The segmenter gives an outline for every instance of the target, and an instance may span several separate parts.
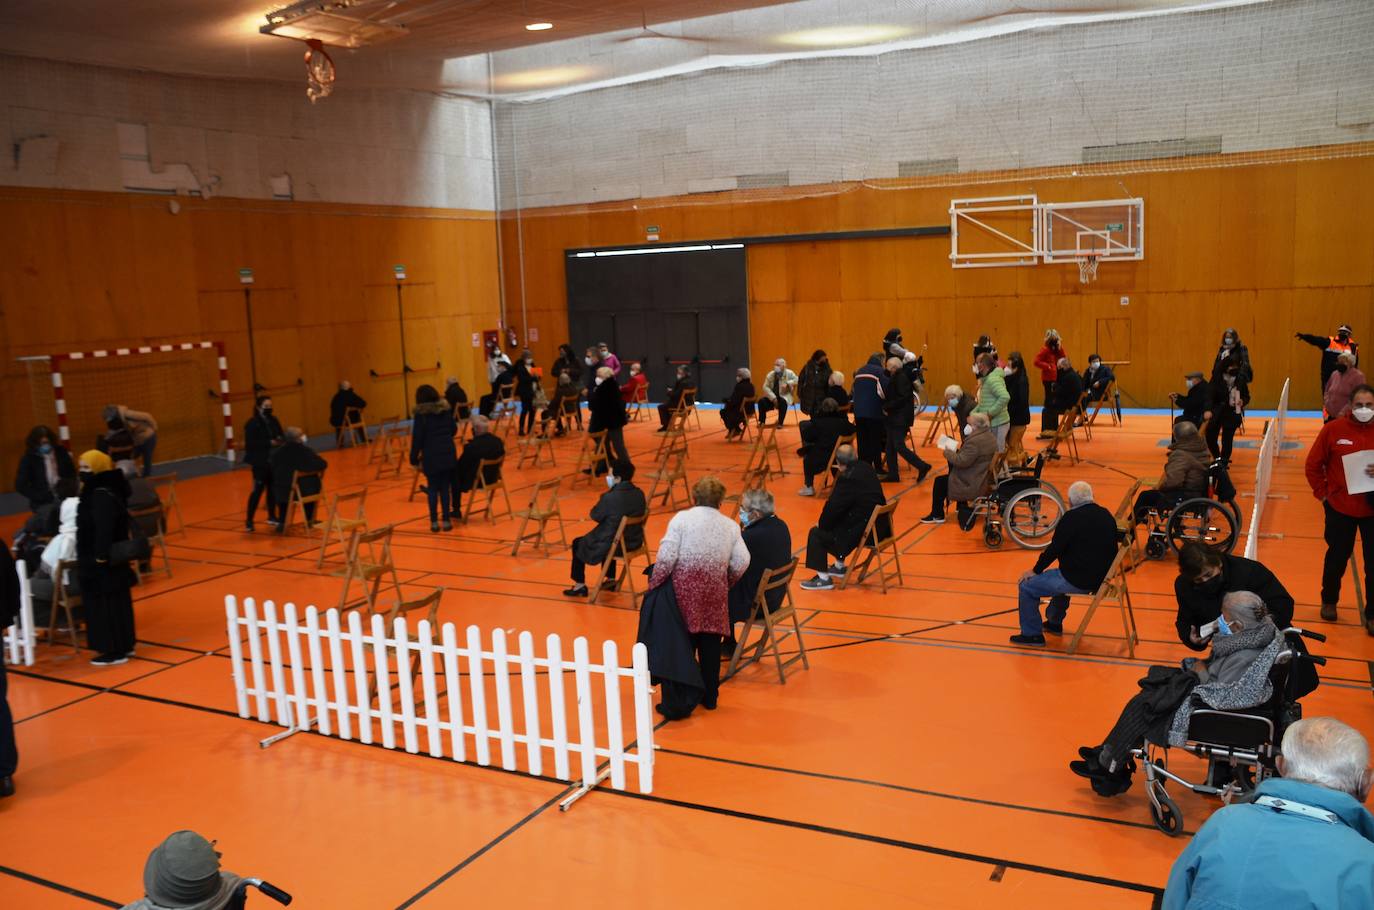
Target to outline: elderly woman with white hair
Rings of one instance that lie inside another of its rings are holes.
[[[1185,658],[1180,667],[1152,666],[1139,684],[1141,690],[1127,702],[1114,726],[1100,745],[1079,748],[1080,760],[1069,763],[1071,771],[1092,781],[1094,791],[1103,796],[1116,796],[1128,789],[1135,766],[1130,753],[1146,741],[1177,746],[1186,742],[1190,718],[1197,706],[1221,710],[1241,710],[1266,703],[1274,693],[1269,674],[1284,645],[1284,638],[1271,619],[1262,599],[1254,592],[1240,591],[1226,595],[1207,659]]]
[[[740,367],[736,372],[736,383],[730,395],[723,404],[720,415],[727,432],[727,440],[743,434],[745,423],[751,415],[749,411],[753,409],[753,399],[757,396],[749,368]]]
[[[788,525],[775,514],[775,501],[772,493],[762,487],[745,491],[742,495],[739,519],[742,530],[742,538],[749,555],[748,569],[729,590],[729,616],[732,633],[734,624],[747,622],[751,614],[759,583],[765,572],[787,565],[792,559],[792,542]],[[780,588],[768,593],[768,607],[770,614],[782,604],[784,590]],[[731,651],[734,643],[733,634],[727,634],[722,653]]]
[[[1035,565],[1020,577],[1018,584],[1020,633],[1009,638],[1012,644],[1040,646],[1045,644],[1044,632],[1061,635],[1071,595],[1090,594],[1101,585],[1116,556],[1118,545],[1116,521],[1112,513],[1094,501],[1092,486],[1079,480],[1068,489],[1069,507],[1056,526],[1050,545],[1042,551]],[[1040,612],[1040,599],[1050,597],[1043,621]],[[1050,568],[1057,560],[1059,568]]]

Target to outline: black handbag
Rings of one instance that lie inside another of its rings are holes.
[[[136,562],[141,563],[150,559],[152,555],[151,543],[148,538],[138,533],[126,540],[116,541],[111,545],[108,562],[112,566],[121,566]]]

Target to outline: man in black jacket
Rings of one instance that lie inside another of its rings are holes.
[[[666,401],[658,405],[658,410],[660,421],[660,432],[665,432],[672,413],[679,405],[687,388],[691,387],[688,368],[685,364],[679,364],[676,369],[676,378],[674,384],[669,389]]]
[[[1116,521],[1111,512],[1093,501],[1093,489],[1087,482],[1079,481],[1069,487],[1068,496],[1070,508],[1060,519],[1049,546],[1043,551],[1032,569],[1021,576],[1018,586],[1020,633],[1009,638],[1013,644],[1044,646],[1044,632],[1062,635],[1062,624],[1069,605],[1069,594],[1090,594],[1100,587],[1118,552]],[[1050,597],[1043,622],[1040,613],[1040,599]],[[1057,560],[1060,568],[1049,568]]]
[[[490,417],[494,411],[501,398],[501,391],[505,386],[510,386],[513,393],[518,382],[518,376],[515,368],[508,360],[500,361],[499,367],[500,371],[492,381],[490,393],[479,397],[479,412],[481,416]]]
[[[270,455],[271,489],[277,504],[278,533],[284,533],[286,514],[296,473],[323,471],[328,467],[327,462],[307,444],[304,431],[297,427],[290,427],[285,430],[282,444]],[[314,477],[300,479],[299,485],[301,494],[308,497],[317,494],[322,490],[321,479]],[[305,521],[309,527],[314,525],[315,502],[303,503]]]
[[[266,491],[269,526],[277,527],[277,498],[273,489],[271,458],[273,451],[283,443],[283,430],[278,419],[274,417],[271,397],[260,396],[256,399],[254,414],[247,422],[244,429],[244,462],[251,468],[253,484],[248,500],[245,530],[252,533],[255,528],[254,519],[262,495]]]
[[[882,478],[883,482],[899,482],[898,461],[899,455],[918,471],[917,483],[922,482],[931,469],[931,465],[927,463],[906,445],[907,434],[915,419],[915,404],[914,389],[910,376],[903,368],[902,359],[890,356],[885,366],[889,379],[883,404],[887,474]]]
[[[585,596],[589,593],[584,579],[587,564],[601,565],[609,554],[622,518],[643,516],[648,510],[644,492],[632,482],[635,471],[634,465],[627,461],[615,461],[607,477],[608,491],[600,496],[589,515],[597,524],[589,533],[575,538],[571,547],[572,557],[570,575],[574,584],[563,592],[564,596],[575,597]],[[643,525],[633,525],[626,528],[624,545],[630,552],[644,545]],[[615,590],[616,563],[612,561],[606,571],[605,590]]]
[[[746,623],[750,617],[759,585],[764,573],[787,565],[793,558],[790,531],[786,523],[775,515],[775,501],[772,493],[761,487],[743,492],[739,517],[743,529],[741,535],[750,555],[750,563],[745,573],[729,590],[728,598],[730,623],[732,631],[735,623]],[[767,604],[770,614],[782,605],[785,589],[778,588],[767,593]],[[732,654],[735,644],[733,636],[727,636],[722,646],[722,655]]]
[[[825,471],[838,440],[843,436],[856,434],[856,428],[839,409],[835,401],[829,397],[821,401],[816,413],[810,420],[802,421],[799,428],[803,446],[797,451],[803,460],[804,486],[798,491],[799,495],[814,496],[814,478]]]
[[[1174,587],[1178,608],[1175,623],[1177,635],[1183,644],[1196,651],[1206,650],[1211,638],[1200,633],[1201,629],[1218,618],[1221,613],[1222,598],[1229,592],[1248,591],[1260,596],[1277,628],[1283,629],[1293,624],[1294,600],[1274,574],[1259,562],[1221,552],[1196,541],[1190,541],[1181,548],[1178,559],[1179,572]]]
[[[457,377],[449,376],[446,380],[444,397],[450,409],[454,411],[455,418],[461,420],[469,419],[470,409],[468,405],[468,396]]]
[[[463,515],[460,499],[462,493],[470,492],[475,486],[479,463],[484,460],[493,460],[505,457],[505,449],[502,439],[488,432],[490,420],[479,414],[472,417],[470,421],[472,436],[465,445],[457,462],[453,509],[454,514]],[[491,483],[500,477],[500,467],[487,466],[483,481]]]
[[[338,390],[331,400],[330,407],[330,425],[336,430],[344,424],[349,411],[357,411],[357,417],[361,419],[361,411],[367,407],[367,402],[354,391],[349,381],[345,380],[339,383]]]
[[[623,436],[623,428],[627,420],[625,407],[618,384],[610,367],[602,366],[597,369],[594,389],[590,397],[588,431],[593,433],[603,431],[607,432],[605,449],[609,462],[630,460]],[[601,473],[602,465],[595,465],[596,473]]]
[[[7,679],[4,659],[0,659],[0,798],[12,796],[15,791],[13,778],[18,762],[18,755],[14,732],[14,722],[7,700]],[[16,567],[7,544],[0,539],[0,634],[17,620],[20,608],[20,585]]]
[[[1339,356],[1343,353],[1350,353],[1356,357],[1358,364],[1358,343],[1352,339],[1352,328],[1348,323],[1339,325],[1335,336],[1316,335],[1304,333],[1296,333],[1296,338],[1321,349],[1322,353],[1320,364],[1321,390],[1324,395],[1331,374],[1336,371]]]
[[[1204,419],[1203,415],[1207,411],[1209,399],[1209,385],[1203,381],[1203,373],[1198,371],[1188,373],[1185,377],[1186,393],[1169,393],[1170,401],[1181,410],[1174,422],[1190,422],[1196,427],[1201,427]]]
[[[1079,405],[1083,392],[1083,379],[1073,368],[1068,357],[1060,357],[1057,367],[1057,377],[1054,382],[1053,395],[1049,409],[1053,416],[1053,425],[1057,428],[1062,415],[1074,409]],[[1041,433],[1041,438],[1053,437],[1056,433],[1053,430]]]
[[[808,534],[805,566],[817,572],[814,577],[801,583],[800,587],[807,590],[829,590],[834,587],[831,576],[845,574],[844,558],[861,544],[863,534],[876,506],[887,504],[878,476],[870,464],[860,461],[853,446],[841,446],[836,455],[840,470],[830,497],[826,503],[816,525]],[[880,535],[890,534],[890,528],[878,527]],[[828,564],[829,554],[837,557],[834,565]]]

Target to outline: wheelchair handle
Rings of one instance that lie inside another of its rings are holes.
[[[1309,654],[1304,659],[1308,660],[1312,663],[1319,666],[1324,666],[1328,663],[1325,657]]]
[[[1299,631],[1301,636],[1320,642],[1326,642],[1328,637],[1324,634],[1304,629]]]
[[[255,878],[244,878],[243,884],[255,887],[265,895],[285,906],[291,904],[293,899],[292,895],[264,880]]]

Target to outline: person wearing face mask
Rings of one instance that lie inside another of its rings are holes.
[[[864,531],[876,507],[887,503],[881,484],[871,465],[859,458],[853,446],[840,446],[835,455],[839,471],[829,498],[825,504],[815,526],[809,530],[804,565],[816,573],[811,578],[800,583],[803,590],[831,590],[834,586],[832,576],[846,574],[845,558],[861,544]],[[890,527],[878,527],[879,535],[890,534]]]
[[[855,371],[852,390],[852,410],[857,426],[858,457],[874,468],[875,472],[882,474],[883,451],[885,446],[883,406],[889,380],[884,367],[884,354],[873,353],[865,365]]]
[[[1232,365],[1237,365],[1239,378],[1247,384],[1253,380],[1253,371],[1247,346],[1242,343],[1235,328],[1228,328],[1224,331],[1211,373],[1211,380],[1213,384]]]
[[[1044,415],[1048,414],[1052,429],[1047,433],[1042,431],[1039,438],[1053,438],[1057,435],[1055,431],[1063,415],[1067,413],[1081,413],[1080,407],[1083,391],[1083,379],[1073,368],[1069,357],[1061,357],[1057,365],[1056,378],[1049,403],[1042,413],[1042,426],[1044,422]]]
[[[589,399],[596,387],[596,380],[600,367],[606,365],[598,347],[593,346],[586,349],[583,360],[587,375],[586,388]]]
[[[1371,573],[1371,563],[1374,559],[1374,510],[1368,493],[1353,493],[1348,489],[1344,458],[1374,448],[1374,388],[1364,384],[1353,391],[1350,412],[1325,424],[1312,444],[1305,462],[1306,477],[1315,498],[1322,501],[1325,521],[1324,534],[1327,550],[1324,558],[1320,599],[1322,619],[1335,621],[1342,581],[1353,550],[1356,533],[1361,537],[1365,593],[1365,615],[1362,620],[1368,633],[1374,636],[1374,577]],[[1365,468],[1365,476],[1374,479],[1374,464]]]
[[[515,396],[520,401],[520,413],[517,433],[522,436],[527,435],[534,429],[536,411],[534,403],[539,370],[536,366],[532,352],[528,349],[524,349],[520,360],[514,364]]]
[[[752,416],[753,404],[745,404],[755,397],[755,388],[752,382],[750,369],[740,367],[736,372],[736,383],[727,399],[723,402],[720,415],[727,432],[727,440],[743,435],[745,423]]]
[[[1174,422],[1188,422],[1197,427],[1202,427],[1209,397],[1209,385],[1203,381],[1203,373],[1195,371],[1185,375],[1185,393],[1170,393],[1169,397],[1172,405],[1180,409],[1180,413],[1174,418]]]
[[[597,353],[603,365],[609,367],[612,371],[612,375],[617,378],[622,367],[622,361],[613,353],[609,349],[608,343],[604,341],[600,341],[597,347]]]
[[[977,403],[973,395],[966,393],[960,385],[948,385],[944,391],[945,403],[955,424],[959,429],[960,439],[965,437],[969,414],[973,413]]]
[[[949,465],[948,473],[936,477],[933,484],[931,510],[920,522],[924,524],[944,524],[947,501],[955,501],[960,527],[966,531],[971,529],[974,515],[969,502],[981,496],[986,492],[990,467],[996,455],[996,439],[990,429],[987,414],[971,414],[965,427],[963,442],[956,451],[940,450]]]
[[[1193,908],[1365,908],[1374,906],[1374,817],[1364,806],[1374,782],[1368,742],[1359,732],[1334,717],[1311,717],[1293,722],[1283,734],[1277,765],[1280,776],[1260,781],[1252,797],[1218,809],[1198,830],[1173,865],[1161,903],[1162,910]]]
[[[554,420],[556,425],[555,436],[562,437],[568,432],[564,422],[565,412],[571,408],[577,408],[580,413],[580,399],[581,393],[570,374],[566,370],[557,374],[557,381],[554,393],[542,415],[543,421]]]
[[[763,383],[763,397],[758,403],[758,418],[761,425],[766,423],[768,412],[775,409],[778,415],[776,425],[780,427],[784,424],[786,415],[794,399],[798,378],[796,373],[787,368],[786,361],[779,357],[775,362],[773,368],[766,376]]]
[[[1068,353],[1057,330],[1050,329],[1045,332],[1044,344],[1033,361],[1033,365],[1039,368],[1044,392],[1044,404],[1041,417],[1041,438],[1046,438],[1047,433],[1051,435],[1058,429],[1057,414],[1051,409],[1054,396],[1054,385],[1058,377],[1058,364],[1061,358],[1067,357]]]
[[[828,398],[822,401],[817,412],[811,419],[802,421],[799,428],[803,444],[796,453],[803,458],[804,484],[797,494],[804,496],[814,496],[814,478],[825,471],[839,438],[854,434],[856,428],[838,408],[833,399]]]
[[[1129,752],[1142,746],[1147,736],[1151,742],[1177,746],[1186,742],[1189,721],[1195,709],[1238,710],[1265,704],[1274,692],[1269,676],[1277,657],[1284,650],[1285,640],[1268,613],[1262,600],[1252,592],[1230,592],[1224,599],[1208,658],[1185,657],[1179,667],[1152,666],[1138,684],[1141,690],[1129,700],[1101,745],[1079,747],[1080,759],[1069,764],[1070,771],[1091,781],[1094,792],[1102,796],[1117,796],[1129,789],[1135,765]]]
[[[973,346],[973,351],[972,362],[976,365],[983,354],[990,354],[995,360],[997,357],[997,347],[989,335],[984,334],[980,336]]]
[[[92,666],[108,666],[126,663],[135,650],[134,614],[130,589],[135,581],[129,563],[112,562],[113,544],[129,539],[131,522],[127,510],[129,487],[125,474],[115,468],[107,454],[89,450],[80,457],[82,484],[77,511],[76,544],[79,583],[87,622],[87,646],[97,654],[91,661]]]
[[[344,380],[339,383],[336,392],[330,402],[330,425],[334,430],[337,438],[338,430],[347,420],[350,411],[355,412],[355,416],[361,420],[363,410],[367,407],[367,403],[353,388],[349,380]],[[357,443],[352,434],[344,434],[351,444]]]
[[[274,450],[283,443],[283,427],[274,415],[272,399],[267,396],[259,396],[255,401],[254,415],[245,423],[244,434],[243,461],[251,468],[252,486],[247,503],[245,531],[252,533],[255,529],[255,516],[261,499],[266,493],[268,521],[273,528],[277,527],[278,506],[274,490],[271,462],[271,456]]]
[[[493,343],[489,346],[487,365],[488,383],[495,383],[497,379],[510,365],[510,359],[500,348],[499,344]]]
[[[1356,359],[1354,354],[1347,352],[1339,355],[1335,369],[1331,374],[1325,388],[1324,401],[1324,420],[1329,421],[1348,412],[1350,408],[1351,395],[1354,389],[1367,383],[1366,377],[1356,365]]]
[[[1010,430],[1010,416],[1009,412],[1010,394],[1006,386],[1005,376],[992,353],[983,353],[974,364],[975,372],[979,379],[978,403],[973,412],[987,415],[990,426],[996,438],[998,452],[1005,451],[1007,438]]]
[[[629,375],[627,381],[621,388],[622,400],[627,407],[634,404],[639,397],[641,388],[646,390],[646,401],[649,381],[642,371],[642,365],[638,362],[632,362],[629,366]]]
[[[1089,355],[1088,369],[1082,375],[1083,383],[1088,400],[1094,402],[1100,400],[1106,396],[1108,388],[1115,379],[1114,373],[1109,365],[1104,364],[1098,354],[1094,353]]]
[[[479,402],[479,415],[490,418],[497,404],[501,399],[502,389],[508,386],[513,388],[518,385],[518,374],[516,369],[508,359],[503,359],[499,364],[500,370],[492,381],[490,392],[480,397]]]
[[[1008,431],[1004,448],[1006,464],[1013,466],[1024,465],[1029,458],[1022,444],[1024,435],[1030,423],[1030,410],[1029,383],[1023,358],[1019,351],[1012,351],[1008,357],[1006,366],[1002,368],[1004,384],[1008,394],[1007,411],[1008,415]]]
[[[54,489],[60,479],[76,477],[76,470],[69,452],[57,443],[55,434],[47,426],[35,426],[26,437],[25,451],[19,462],[14,483],[15,491],[26,498],[31,512],[35,512],[41,507],[54,501]]]
[[[1228,362],[1209,385],[1208,409],[1203,415],[1207,425],[1205,436],[1208,448],[1213,457],[1229,463],[1232,455],[1234,437],[1243,420],[1244,412],[1250,400],[1250,395],[1244,367],[1240,361]]]
[[[915,420],[915,394],[909,375],[903,370],[901,358],[890,357],[886,364],[888,382],[883,405],[887,473],[882,478],[883,482],[901,482],[898,470],[899,457],[918,470],[917,483],[921,483],[932,468],[906,444],[908,433]]]
[[[552,374],[557,376],[566,371],[573,383],[578,384],[581,378],[583,366],[582,360],[578,358],[570,344],[564,343],[558,347],[559,353],[552,366]]]
[[[451,409],[432,385],[424,384],[416,389],[411,434],[410,464],[424,473],[431,533],[452,530],[451,509],[456,476],[457,452],[454,437],[457,432],[457,425]]]
[[[775,514],[775,501],[772,493],[762,487],[745,491],[742,495],[739,519],[742,529],[741,535],[749,555],[749,564],[744,574],[730,587],[728,600],[730,631],[722,645],[722,655],[732,654],[735,647],[734,626],[748,622],[760,581],[766,571],[772,571],[787,565],[792,559],[791,532],[786,523]],[[767,605],[770,613],[778,609],[783,603],[784,588],[778,588],[767,593]]]
[[[620,460],[612,463],[606,477],[607,491],[601,495],[590,511],[590,518],[597,523],[593,530],[572,540],[570,577],[574,584],[562,593],[569,597],[585,597],[588,593],[586,582],[586,565],[601,565],[610,553],[616,533],[623,518],[637,518],[647,512],[646,494],[632,482],[636,469],[630,461]],[[633,525],[626,528],[624,544],[628,551],[633,551],[644,545],[643,525]],[[607,580],[602,589],[615,591],[616,562],[612,562],[607,569]]]
[[[1175,629],[1180,642],[1194,651],[1205,650],[1209,639],[1200,632],[1220,615],[1224,596],[1237,591],[1251,591],[1264,602],[1266,610],[1281,629],[1292,625],[1294,613],[1294,600],[1272,571],[1257,561],[1221,552],[1197,541],[1190,541],[1181,548],[1178,558],[1178,574],[1173,585],[1177,606]]]
[[[607,431],[605,449],[609,460],[630,460],[623,436],[623,429],[627,421],[625,409],[612,368],[604,365],[598,368],[594,389],[589,401],[589,412],[588,431],[592,433]],[[595,465],[593,469],[599,469],[602,465]]]
[[[900,328],[891,328],[884,336],[881,347],[883,361],[884,363],[887,357],[896,356],[900,357],[905,351],[903,344],[903,336]]]
[[[1331,376],[1336,370],[1340,355],[1348,352],[1358,364],[1358,343],[1353,340],[1351,325],[1342,323],[1338,328],[1336,334],[1331,336],[1297,333],[1296,338],[1321,349],[1320,374],[1323,393],[1325,391]]]
[[[799,407],[803,415],[810,417],[816,413],[821,403],[827,396],[827,385],[833,371],[824,350],[816,350],[801,370],[798,379],[797,390]]]

